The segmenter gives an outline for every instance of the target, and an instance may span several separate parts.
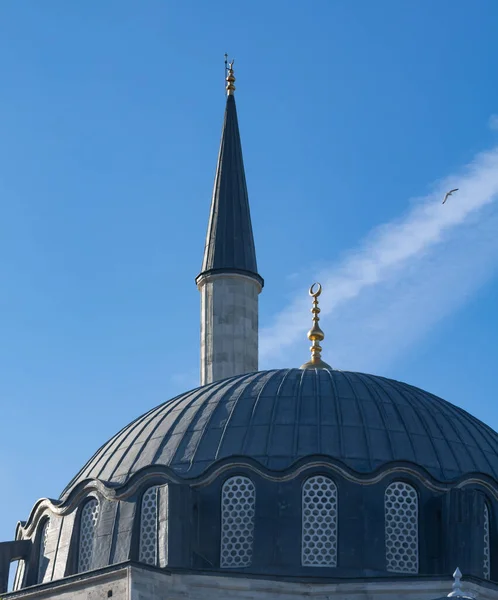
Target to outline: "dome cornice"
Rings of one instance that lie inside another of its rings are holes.
[[[219,478],[224,478],[235,472],[242,472],[275,483],[282,483],[309,476],[313,471],[329,475],[337,481],[342,480],[363,486],[374,486],[392,478],[403,478],[419,485],[434,493],[444,493],[453,489],[480,488],[498,502],[498,481],[487,475],[472,472],[450,482],[439,481],[426,470],[415,464],[399,462],[387,463],[372,473],[359,473],[336,461],[325,456],[314,456],[301,459],[285,471],[273,471],[262,466],[255,460],[244,457],[233,457],[221,460],[214,464],[200,476],[192,477],[182,477],[167,467],[159,465],[146,467],[133,475],[125,484],[115,485],[96,479],[90,479],[80,482],[61,500],[44,498],[39,500],[32,509],[27,521],[17,523],[16,540],[32,536],[39,523],[49,513],[61,517],[68,515],[78,508],[88,497],[94,495],[112,502],[125,501],[135,496],[143,489],[153,485],[173,484],[201,488],[211,485]]]

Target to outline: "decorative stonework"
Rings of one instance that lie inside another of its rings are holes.
[[[249,478],[241,476],[235,476],[226,481],[222,489],[222,509],[220,567],[225,568],[249,567],[252,561],[255,511],[255,488],[253,483]]]
[[[82,510],[80,526],[80,536],[78,562],[78,571],[79,573],[90,570],[92,567],[93,549],[93,544],[95,532],[99,511],[99,502],[95,499],[91,499],[85,503]]]
[[[49,561],[45,553],[46,549],[46,545],[49,526],[50,524],[50,520],[46,519],[43,526],[40,536],[40,541],[38,559],[38,583],[43,582]]]
[[[387,571],[402,573],[418,573],[418,496],[416,490],[408,484],[403,482],[394,482],[387,487],[385,494],[385,534]]]
[[[324,566],[335,567],[337,563],[337,527],[338,523],[337,504],[337,489],[335,483],[330,479],[324,476],[313,476],[305,481],[302,492],[302,566]]]
[[[157,565],[157,523],[158,517],[157,513],[158,497],[158,488],[156,486],[148,488],[142,497],[141,510],[140,537],[140,550],[139,561],[151,565]]]
[[[483,575],[485,579],[491,579],[490,566],[490,533],[489,512],[488,508],[486,504],[484,504],[484,550],[483,571]]]

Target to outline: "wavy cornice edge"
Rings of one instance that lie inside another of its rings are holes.
[[[386,463],[370,473],[361,473],[327,456],[306,457],[296,462],[285,470],[277,471],[269,469],[253,459],[233,456],[216,462],[200,475],[195,477],[183,477],[169,467],[158,465],[144,467],[122,484],[112,484],[96,479],[90,479],[80,482],[64,497],[59,500],[44,498],[37,501],[31,511],[27,521],[18,523],[16,530],[16,539],[30,537],[41,519],[49,511],[53,514],[62,517],[73,512],[84,498],[93,493],[107,500],[114,501],[125,500],[134,495],[146,482],[169,483],[188,485],[194,488],[201,488],[208,485],[227,472],[237,470],[249,471],[268,481],[281,482],[290,481],[310,470],[323,469],[340,476],[347,481],[367,486],[376,484],[388,477],[396,474],[412,477],[425,487],[435,492],[444,492],[454,488],[461,488],[471,485],[482,486],[494,499],[498,501],[498,482],[488,475],[477,473],[468,473],[452,480],[442,481],[438,480],[422,467],[413,463],[397,461]]]

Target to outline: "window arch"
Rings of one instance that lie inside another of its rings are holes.
[[[387,570],[392,572],[405,573],[418,573],[418,494],[412,486],[404,482],[397,481],[389,485],[385,492],[385,534]]]
[[[38,564],[38,575],[37,582],[42,583],[44,579],[45,575],[49,562],[49,560],[46,554],[46,546],[48,531],[50,523],[49,518],[46,518],[43,523],[41,528],[39,541]]]
[[[99,512],[99,504],[97,500],[93,498],[84,504],[81,514],[79,537],[78,570],[80,573],[92,569],[93,545],[95,534],[95,530]]]
[[[484,507],[484,536],[483,543],[484,541],[483,571],[483,575],[485,579],[491,579],[490,566],[490,527],[489,510],[487,505],[485,502]]]
[[[236,476],[228,479],[224,484],[222,490],[221,513],[221,541],[220,564],[222,568],[233,568],[250,566],[252,561],[254,530],[255,504],[255,486],[249,478],[242,476]]]
[[[335,567],[337,563],[337,535],[338,521],[337,498],[337,488],[335,484],[330,478],[319,475],[308,478],[305,482],[302,489],[302,555],[301,560],[303,566],[324,566]]]
[[[23,588],[24,584],[25,575],[26,569],[26,563],[24,559],[17,560],[17,567],[15,571],[14,581],[13,582],[12,589],[7,591],[17,591]],[[9,572],[10,575],[10,569]]]
[[[142,496],[141,509],[140,532],[140,546],[139,561],[151,565],[157,565],[158,527],[158,487],[154,486],[147,489]]]

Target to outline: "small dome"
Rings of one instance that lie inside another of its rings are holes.
[[[333,370],[309,370],[289,369],[257,372],[216,382],[180,395],[151,410],[125,427],[99,449],[63,492],[64,496],[76,485],[86,479],[98,479],[117,484],[123,484],[140,469],[153,465],[164,465],[185,478],[198,476],[219,460],[233,456],[249,458],[272,470],[283,470],[302,458],[317,455],[327,456],[360,473],[369,473],[386,463],[394,461],[410,462],[425,469],[438,480],[447,481],[475,471],[498,479],[498,434],[463,410],[416,387],[378,376]]]

